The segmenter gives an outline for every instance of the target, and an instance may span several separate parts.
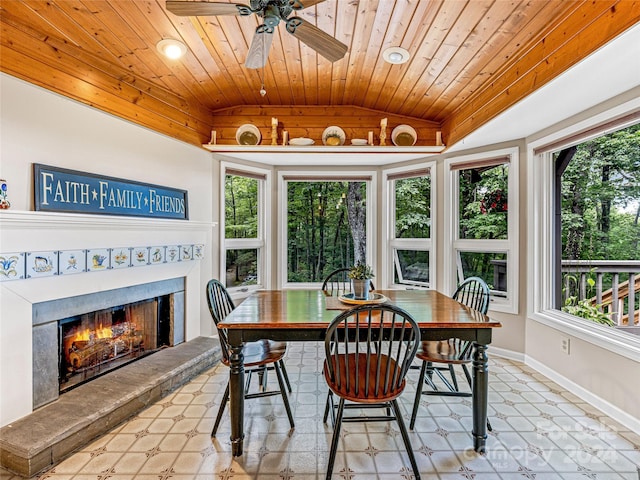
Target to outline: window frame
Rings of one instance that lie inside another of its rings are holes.
[[[514,314],[518,314],[519,306],[519,221],[519,147],[511,147],[479,153],[452,157],[445,160],[445,187],[444,204],[445,218],[453,219],[444,231],[445,245],[448,252],[444,256],[444,267],[443,284],[445,291],[450,293],[454,291],[458,283],[457,278],[457,260],[458,252],[507,253],[507,298],[491,295],[490,310]],[[484,161],[501,158],[509,158],[508,199],[509,207],[507,213],[507,239],[461,239],[459,233],[459,171],[465,169],[465,165],[471,165]]]
[[[270,288],[271,282],[268,273],[271,269],[271,256],[268,251],[268,240],[271,235],[271,225],[265,221],[266,213],[271,211],[271,196],[267,194],[271,189],[271,171],[269,170],[222,161],[220,165],[221,176],[220,181],[220,256],[219,275],[226,286],[226,256],[228,250],[243,249],[257,249],[258,267],[257,284],[238,287],[227,287],[232,296],[245,295],[257,290]],[[258,222],[257,237],[242,239],[236,238],[226,239],[226,201],[225,194],[227,174],[241,176],[245,172],[247,177],[256,178],[258,182],[258,193],[257,197],[258,207]]]
[[[376,231],[376,221],[374,207],[377,203],[375,193],[377,189],[377,176],[375,171],[351,170],[346,170],[337,175],[316,170],[300,171],[280,170],[278,174],[277,202],[278,206],[278,258],[277,289],[300,289],[321,288],[323,282],[288,282],[287,248],[288,242],[287,223],[287,187],[288,177],[296,177],[291,181],[307,181],[311,182],[328,181],[338,181],[342,182],[351,180],[365,181],[366,187],[366,263],[371,266],[376,274],[375,258],[376,240],[373,235]],[[363,177],[370,177],[364,180]]]
[[[384,236],[382,240],[382,285],[391,289],[435,289],[436,281],[437,195],[437,172],[436,161],[431,161],[412,165],[385,169],[382,172],[382,231]],[[407,174],[406,178],[412,178],[410,172],[428,170],[431,179],[430,192],[430,200],[431,222],[429,238],[397,238],[395,220],[396,216],[395,205],[395,178],[389,179],[398,175]],[[394,268],[395,254],[397,250],[429,251],[429,285],[424,285],[418,282],[414,283],[394,283]]]
[[[554,209],[555,171],[552,155],[557,151],[619,129],[625,126],[618,123],[615,128],[607,129],[606,125],[618,119],[640,112],[640,97],[611,108],[594,114],[583,120],[531,141],[527,146],[529,188],[527,193],[528,205],[528,231],[533,232],[529,237],[527,248],[527,260],[529,275],[527,317],[535,321],[632,360],[640,362],[640,338],[561,311],[554,308],[556,291],[555,260],[555,250],[556,246]],[[627,125],[637,123],[637,119]]]

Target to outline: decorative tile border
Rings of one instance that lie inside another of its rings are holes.
[[[86,250],[69,250],[67,251],[62,251],[58,252],[59,264],[59,275],[67,275],[81,273],[87,271],[86,254]]]
[[[149,264],[158,264],[165,263],[165,254],[166,246],[153,246],[149,248]]]
[[[26,252],[26,278],[42,277],[58,275],[58,251],[38,251],[36,252]]]
[[[87,250],[87,270],[92,272],[106,270],[110,268],[110,263],[111,249],[104,248],[102,249],[93,249]]]
[[[7,253],[5,254],[0,254],[0,281],[24,279],[25,277],[25,253]]]
[[[141,266],[145,266],[149,264],[149,247],[135,247],[132,251],[131,260],[132,258],[132,266],[136,267]]]
[[[120,247],[118,248],[112,248],[111,255],[111,268],[114,269],[127,268],[131,266],[131,247]]]
[[[163,245],[136,247],[123,247],[41,251],[0,253],[0,282],[32,278],[78,274],[88,272],[96,272],[113,269],[119,269],[196,260],[202,260],[204,256],[204,244],[191,245]]]
[[[168,263],[172,263],[180,261],[180,247],[181,246],[177,245],[166,246],[166,260]]]

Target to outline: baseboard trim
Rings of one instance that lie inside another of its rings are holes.
[[[488,351],[489,356],[494,355],[510,360],[517,361],[525,364],[525,354],[511,350],[505,349],[499,347],[495,347],[490,345]]]
[[[536,370],[583,400],[601,411],[627,428],[634,432],[640,432],[640,419],[636,418],[612,404],[565,377],[538,361],[530,357],[525,355],[525,364]]]

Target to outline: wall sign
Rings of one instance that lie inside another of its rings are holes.
[[[183,190],[76,171],[34,163],[34,176],[35,210],[42,211],[131,216],[178,219],[188,219],[188,200],[187,191]]]

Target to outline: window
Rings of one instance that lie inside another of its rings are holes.
[[[624,329],[605,326],[561,310],[563,303],[563,282],[561,278],[563,249],[572,243],[566,237],[570,223],[565,226],[564,248],[562,242],[563,236],[560,223],[556,221],[557,215],[562,215],[561,202],[554,200],[562,198],[557,190],[561,185],[556,179],[556,165],[563,161],[559,155],[571,147],[636,124],[640,121],[639,103],[637,99],[591,115],[588,119],[548,135],[532,143],[530,149],[529,222],[528,228],[532,238],[529,260],[531,275],[528,294],[531,299],[529,317],[541,323],[636,361],[640,361],[640,337],[626,333]],[[582,288],[582,272],[574,272],[574,278],[578,279],[579,289]],[[585,277],[584,285],[586,291],[592,287]],[[596,218],[586,214],[585,221]],[[634,167],[634,175],[640,169]],[[565,195],[565,202],[571,197]],[[603,287],[606,279],[602,277]]]
[[[433,219],[432,215],[435,195],[431,172],[435,167],[434,162],[424,165],[391,169],[384,171],[386,204],[384,218],[388,241],[388,248],[383,248],[384,283],[392,288],[403,286],[432,288],[435,268],[433,241]]]
[[[221,230],[224,234],[221,264],[221,278],[228,289],[245,291],[265,286],[268,281],[265,274],[268,257],[265,252],[268,225],[263,221],[267,200],[266,192],[269,181],[268,172],[257,169],[241,170],[223,163],[223,190],[224,217]]]
[[[585,319],[624,330],[640,324],[640,123],[632,126],[585,141],[553,153],[556,175],[555,202],[561,214],[556,216],[556,230],[562,234],[557,243],[556,264],[561,266],[556,272],[555,307]]]
[[[287,173],[281,174],[279,192],[283,224],[281,228],[282,235],[280,284],[284,287],[319,285],[329,273],[338,268],[350,267],[360,259],[371,265],[373,257],[369,243],[373,219],[371,207],[371,175],[354,175],[346,174],[339,177],[317,176],[306,174]]]
[[[450,212],[452,220],[446,238],[451,248],[451,255],[445,255],[446,291],[453,291],[455,286],[471,276],[477,276],[486,281],[491,290],[491,309],[517,314],[517,294],[518,198],[512,192],[517,192],[518,148],[511,148],[482,154],[459,157],[447,160],[448,180],[445,185],[449,188],[446,211]]]

